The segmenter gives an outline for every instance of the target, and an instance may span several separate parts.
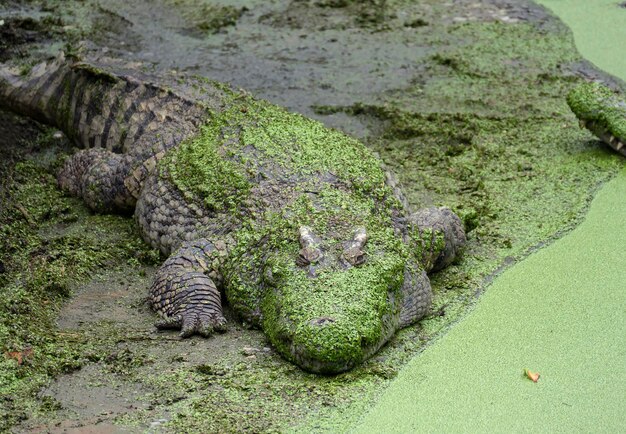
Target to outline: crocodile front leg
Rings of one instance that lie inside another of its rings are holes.
[[[155,325],[160,329],[181,329],[181,337],[188,337],[194,334],[199,334],[206,337],[210,335],[215,331],[224,331],[226,321],[222,313],[221,296],[213,280],[206,274],[211,270],[210,263],[216,252],[215,246],[205,239],[201,239],[185,243],[169,257],[157,273],[155,280],[150,290],[150,298],[152,306],[164,319]]]
[[[410,215],[407,221],[407,234],[405,240],[414,251],[416,260],[415,264],[409,263],[405,271],[404,285],[402,289],[403,301],[400,316],[400,327],[405,327],[421,319],[430,309],[432,298],[432,291],[427,272],[440,270],[453,262],[465,245],[466,239],[461,220],[449,209],[444,207],[440,208],[433,207],[420,210]]]
[[[402,289],[402,303],[399,326],[401,328],[408,326],[423,318],[429,312],[432,302],[432,291],[430,281],[424,269],[417,263],[410,264],[406,266],[404,277],[404,283]]]
[[[456,214],[446,207],[432,207],[419,210],[408,217],[409,229],[409,237],[426,272],[437,271],[451,264],[464,248],[466,242],[466,238],[461,219]]]

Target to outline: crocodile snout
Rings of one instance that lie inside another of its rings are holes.
[[[367,354],[362,345],[365,341],[359,328],[353,324],[347,324],[330,317],[319,317],[310,320],[298,328],[291,343],[292,354],[298,365],[310,372],[332,374],[342,372],[350,369],[364,360]]]
[[[301,266],[295,265],[292,257],[272,257],[268,267],[273,267],[272,280],[265,280],[268,287],[263,294],[262,307],[262,326],[272,344],[279,353],[305,370],[315,373],[334,374],[346,371],[358,365],[375,353],[390,338],[400,325],[400,315],[406,258],[395,252],[371,251],[365,263],[345,268],[338,267],[335,262],[321,265],[319,275],[313,280]]]

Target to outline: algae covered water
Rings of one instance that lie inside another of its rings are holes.
[[[626,241],[626,168],[598,193],[583,223],[562,239],[532,255],[497,278],[473,312],[446,335],[409,364],[383,396],[376,407],[362,419],[356,432],[538,432],[623,432],[626,428],[624,393],[626,389],[626,287],[626,273],[621,259]],[[600,67],[626,80],[626,65],[621,42],[626,36],[626,11],[610,0],[593,2],[541,0],[571,27],[581,53]],[[523,369],[537,371],[542,375],[536,384],[524,378]]]
[[[617,0],[595,0],[591,1],[577,0],[539,0],[536,2],[543,5],[551,10],[572,29],[576,45],[583,56],[603,70],[626,81],[626,51],[623,46],[626,39],[626,4]]]

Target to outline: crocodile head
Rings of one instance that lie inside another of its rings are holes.
[[[391,337],[398,327],[404,277],[407,260],[401,249],[382,239],[380,230],[370,235],[365,227],[355,227],[347,237],[331,233],[320,233],[307,226],[300,226],[298,249],[293,248],[273,253],[265,263],[263,279],[266,288],[261,304],[263,327],[274,346],[287,358],[307,370],[319,373],[334,373],[348,370],[373,354]]]
[[[566,97],[568,105],[580,121],[581,127],[585,127],[600,139],[619,152],[626,156],[626,102],[609,88],[597,82],[585,83],[575,86]]]

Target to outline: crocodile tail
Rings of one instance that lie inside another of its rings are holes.
[[[64,81],[68,68],[64,67],[65,61],[62,52],[54,61],[41,63],[35,66],[26,74],[21,74],[5,65],[0,65],[0,106],[9,110],[47,124],[58,126],[57,113],[59,106],[58,95],[55,91],[60,83]]]
[[[6,66],[0,65],[0,106],[17,113],[56,127],[61,130],[80,147],[109,147],[107,141],[102,139],[108,113],[112,104],[126,88],[127,82],[115,75],[103,71],[89,64],[78,61],[66,60],[64,54],[60,53],[53,61],[41,63],[32,68],[28,74],[20,75]]]

